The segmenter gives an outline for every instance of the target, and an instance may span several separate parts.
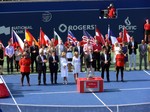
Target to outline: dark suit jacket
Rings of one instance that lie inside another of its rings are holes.
[[[132,42],[129,42],[128,46],[129,52],[129,54],[132,54],[132,49],[133,45],[132,47]],[[137,42],[134,42],[134,54],[136,54],[136,50],[138,47]]]
[[[102,67],[106,64],[104,63],[105,61],[105,57],[103,52],[101,55],[101,65]],[[111,59],[110,55],[107,54],[107,56],[108,66],[110,66],[110,63]]]
[[[58,69],[58,65],[59,59],[57,55],[55,55],[55,59],[56,61],[57,62],[53,63],[53,57],[51,55],[49,58],[49,67],[51,72],[56,72]]]
[[[36,58],[39,54],[39,49],[37,45],[34,46],[36,47],[31,46],[30,48],[31,58]],[[37,53],[33,53],[34,49],[36,52]]]
[[[147,46],[148,45],[144,44],[144,49],[142,43],[139,47],[139,52],[141,56],[146,56],[147,54]]]
[[[46,70],[46,63],[43,63],[41,58],[39,54],[36,58],[38,69],[38,70],[42,70],[42,66],[44,66]],[[43,56],[44,60],[47,60],[46,56],[44,54]]]

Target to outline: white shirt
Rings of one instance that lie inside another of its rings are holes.
[[[42,66],[44,66],[44,58],[41,54],[40,56],[41,58],[43,63]]]
[[[108,55],[104,54],[105,61],[107,61],[107,56]]]

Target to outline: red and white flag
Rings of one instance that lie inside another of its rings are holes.
[[[39,42],[40,46],[43,45],[48,46],[50,41],[50,40],[46,34],[45,34],[41,28],[40,29],[40,35]]]
[[[96,28],[96,32],[94,33],[96,33],[96,37],[95,38],[98,42],[103,44],[104,46],[105,42],[104,37],[100,32],[98,29],[99,28]]]
[[[130,36],[127,31],[125,27],[123,29],[123,42],[129,42],[130,40]]]

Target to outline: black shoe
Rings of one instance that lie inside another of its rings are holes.
[[[57,84],[57,82],[54,83]]]
[[[131,69],[128,70],[131,71]]]
[[[124,82],[123,78],[121,81]]]
[[[47,85],[45,82],[44,85]]]
[[[37,84],[40,85],[40,83]]]

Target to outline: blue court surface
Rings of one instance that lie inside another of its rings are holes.
[[[107,82],[105,76],[104,83],[104,92],[99,92],[101,93],[96,92],[82,93],[77,92],[77,87],[75,83],[74,82],[73,74],[69,73],[68,81],[68,85],[64,85],[62,84],[63,80],[60,76],[60,74],[58,74],[58,84],[56,85],[51,85],[50,82],[50,75],[51,74],[47,73],[47,85],[42,85],[38,86],[37,83],[38,82],[37,78],[37,74],[31,74],[30,77],[31,82],[31,86],[27,86],[26,81],[26,77],[25,79],[23,88],[20,84],[20,76],[22,75],[4,75],[0,78],[3,78],[11,93],[11,97],[7,98],[0,99],[0,112],[150,112],[150,72],[148,71],[131,71],[129,72],[125,71],[124,74],[124,82],[118,81],[120,82],[116,82],[116,76],[114,71],[110,71],[110,81],[112,82]],[[85,73],[81,73],[80,72],[79,77],[86,77]],[[100,72],[95,72],[96,76],[100,76]],[[120,80],[120,76],[119,74],[119,78]]]

